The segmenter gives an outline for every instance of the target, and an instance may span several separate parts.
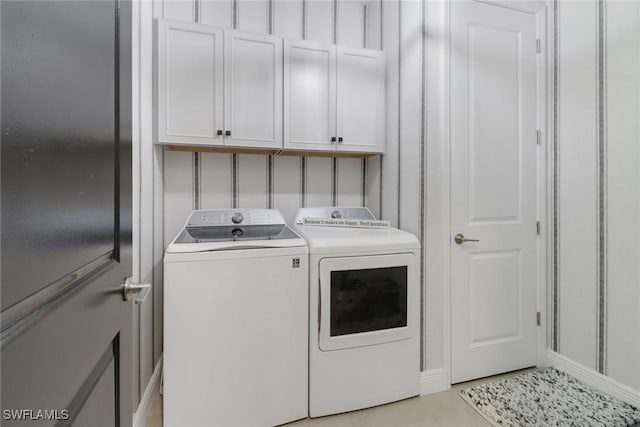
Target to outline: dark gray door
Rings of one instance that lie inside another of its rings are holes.
[[[131,375],[131,302],[123,301],[120,285],[131,270],[131,6],[126,1],[1,1],[1,9],[1,329],[1,425],[129,426],[132,422]]]

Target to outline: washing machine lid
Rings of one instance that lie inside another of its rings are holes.
[[[280,212],[270,209],[216,209],[214,210],[195,210],[188,218],[183,228],[167,248],[168,253],[198,252],[239,249],[273,248],[305,246],[306,242],[297,233],[287,226]]]
[[[314,254],[329,254],[338,252],[347,253],[351,252],[355,253],[383,251],[392,252],[412,251],[421,248],[418,240],[413,234],[392,227],[386,228],[366,228],[332,227],[303,224],[303,218],[316,218],[360,220],[376,220],[368,208],[362,207],[322,207],[320,208],[301,208],[296,215],[295,228],[298,233],[305,238],[308,243],[310,252]]]

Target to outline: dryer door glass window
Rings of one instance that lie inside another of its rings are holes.
[[[318,310],[317,329],[312,315],[311,321],[311,332],[318,331],[318,344],[321,350],[328,351],[374,345],[409,339],[415,335],[418,295],[419,289],[416,253],[400,253],[376,255],[351,256],[324,258],[319,261],[319,275],[318,292],[311,295],[312,304],[316,303],[315,295],[317,295]]]
[[[331,271],[330,310],[330,336],[334,337],[338,336],[384,330],[403,327],[407,327],[407,266],[396,266],[392,267]]]

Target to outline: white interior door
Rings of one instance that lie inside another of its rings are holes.
[[[282,39],[272,36],[226,30],[225,38],[225,145],[282,148],[282,115],[283,105],[282,82],[283,78],[282,67]]]
[[[336,140],[336,49],[335,45],[309,41],[285,40],[284,45],[284,147],[290,149],[335,150]]]
[[[537,273],[537,222],[536,75],[536,15],[473,1],[460,1],[451,4],[451,249],[452,335],[452,383],[459,382],[535,365],[537,358],[536,295]],[[454,236],[459,235],[480,241],[457,242]]]
[[[206,144],[222,145],[223,113],[223,30],[219,28],[168,20],[158,20],[157,62],[158,86],[158,142],[171,143]]]
[[[384,66],[384,57],[381,51],[366,49],[356,49],[337,46],[337,121],[338,151],[371,152],[384,152],[385,73]]]

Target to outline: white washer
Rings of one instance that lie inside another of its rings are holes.
[[[164,397],[163,420],[166,427],[231,426],[270,426],[282,424],[306,417],[308,405],[308,252],[306,242],[286,225],[282,216],[277,210],[257,209],[199,210],[192,213],[181,231],[168,247],[164,259]]]
[[[296,229],[308,242],[310,255],[309,394],[309,415],[314,417],[350,411],[408,398],[419,394],[420,358],[419,339],[419,242],[412,234],[393,228],[378,229],[333,227],[302,225],[302,218],[375,219],[367,208],[329,208],[300,208],[296,218]]]

